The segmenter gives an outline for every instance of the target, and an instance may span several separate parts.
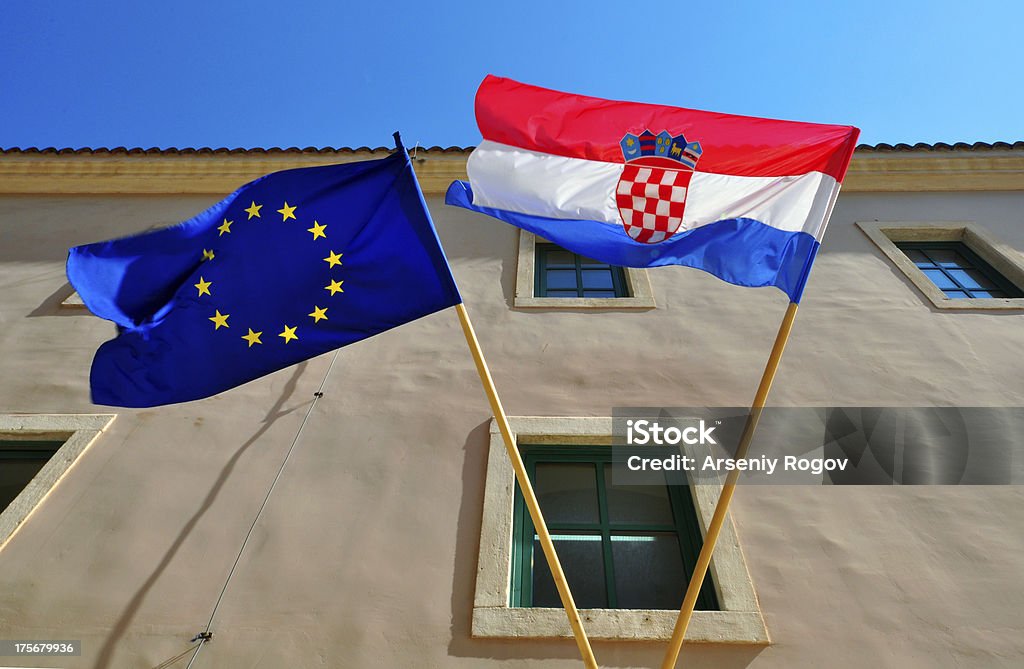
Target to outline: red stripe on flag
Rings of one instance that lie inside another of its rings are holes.
[[[479,87],[476,98],[476,117],[481,134],[487,140],[553,155],[616,163],[624,162],[619,143],[627,132],[638,135],[647,128],[656,134],[666,129],[673,136],[685,134],[687,141],[699,141],[704,151],[695,169],[700,172],[745,176],[788,176],[820,171],[842,182],[860,131],[852,126],[828,125],[751,117],[641,103],[613,101],[550,90],[488,75]]]

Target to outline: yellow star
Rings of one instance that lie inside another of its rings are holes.
[[[286,324],[284,327],[284,331],[277,336],[284,337],[286,345],[290,340],[299,339],[295,333],[296,327],[288,327]]]
[[[250,207],[244,210],[244,211],[248,213],[248,219],[246,220],[251,220],[253,217],[260,218],[260,210],[263,205],[258,205],[252,200]]]
[[[635,143],[633,139],[632,138],[628,138],[626,142],[627,144],[627,146],[632,147],[634,144]]]
[[[286,201],[282,209],[277,210],[277,212],[282,214],[283,217],[282,222],[286,221],[290,218],[294,220],[297,220],[294,214],[296,207],[294,206],[289,206]]]
[[[307,315],[313,318],[317,324],[320,320],[326,320],[327,318],[326,314],[327,308],[321,308],[315,305],[314,312]]]
[[[241,337],[243,339],[247,341],[250,348],[255,344],[263,344],[259,337],[262,335],[262,331],[258,332],[254,332],[251,328],[248,328],[248,334]]]
[[[225,233],[230,233],[230,227],[233,223],[233,221],[229,221],[225,218],[223,221],[222,225],[217,228],[220,231],[218,236],[222,236]]]
[[[323,259],[324,261],[329,263],[329,268],[333,268],[334,266],[342,264],[341,260],[342,254],[337,254],[331,250],[329,257]]]
[[[193,285],[198,289],[198,296],[202,296],[204,294],[211,295],[209,288],[212,284],[212,282],[205,281],[201,275],[199,283]]]
[[[314,227],[307,230],[313,234],[313,239],[322,238],[327,238],[324,232],[326,228],[326,225],[322,225],[317,222],[319,221],[314,221]]]
[[[217,309],[215,315],[215,316],[209,318],[215,325],[215,330],[221,327],[229,327],[227,321],[229,314],[221,314]]]
[[[344,292],[342,285],[345,281],[340,281],[332,280],[330,285],[326,286],[324,290],[328,290],[332,296],[339,292]]]
[[[204,260],[210,260],[214,259],[214,254],[213,250],[203,249],[202,255]]]

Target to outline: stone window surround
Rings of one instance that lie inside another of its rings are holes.
[[[657,308],[649,277],[645,269],[624,267],[629,297],[601,298],[577,298],[535,297],[536,244],[538,239],[546,241],[530,232],[519,229],[519,244],[514,304],[514,308],[604,309],[641,310]]]
[[[962,242],[1012,283],[1024,289],[1024,257],[1017,251],[994,237],[981,226],[973,222],[931,222],[927,221],[897,222],[859,222],[855,224],[909,280],[934,307],[944,310],[1024,310],[1024,298],[949,298],[896,246],[895,242],[928,242],[949,241]]]
[[[84,303],[78,292],[76,291],[60,302],[60,308],[65,309],[77,310],[87,312],[87,308]]]
[[[492,419],[491,426],[477,577],[472,622],[472,636],[484,638],[571,638],[572,634],[564,611],[559,608],[519,608],[510,606],[513,531],[514,473],[496,422]],[[770,641],[731,517],[729,517],[722,531],[709,569],[721,607],[720,611],[695,611],[686,634],[686,641],[767,645]],[[678,612],[673,610],[581,609],[580,614],[589,637],[595,639],[650,641],[670,639]],[[508,417],[517,443],[593,446],[612,443],[612,419],[601,417]],[[690,487],[701,530],[705,533],[722,487],[717,484],[699,484]]]
[[[0,435],[7,439],[64,439],[64,443],[5,510],[0,510],[0,550],[17,531],[50,491],[54,488],[81,455],[111,423],[116,416],[109,414],[0,414]]]

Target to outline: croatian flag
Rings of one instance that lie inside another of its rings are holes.
[[[456,181],[449,187],[445,202],[499,218],[582,255],[615,265],[635,267],[683,265],[702,269],[726,281],[743,286],[776,286],[798,303],[859,134],[856,127],[784,121],[587,97],[532,86],[489,75],[478,88],[475,116],[484,139],[468,159],[469,182]]]

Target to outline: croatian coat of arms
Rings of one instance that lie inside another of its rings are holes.
[[[638,135],[627,133],[620,142],[625,165],[616,189],[616,203],[626,233],[637,242],[653,244],[666,240],[678,231],[682,223],[687,192],[696,164],[703,152],[699,142],[688,142],[682,134],[675,136],[664,130],[657,135],[647,129]]]

